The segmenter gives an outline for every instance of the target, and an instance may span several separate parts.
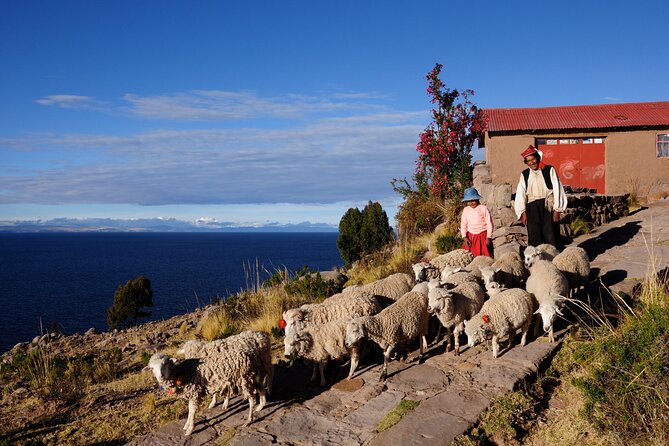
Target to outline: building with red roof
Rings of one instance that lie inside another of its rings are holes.
[[[500,108],[483,110],[490,120],[485,137],[486,161],[489,165],[494,183],[509,183],[516,187],[520,172],[525,168],[521,154],[531,143],[542,152],[544,162],[555,167],[564,184],[574,187],[586,187],[608,195],[623,194],[635,188],[638,195],[645,196],[656,194],[669,193],[669,102],[611,104],[533,108]]]

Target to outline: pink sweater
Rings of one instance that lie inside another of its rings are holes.
[[[463,209],[461,220],[461,234],[463,238],[466,238],[467,231],[475,235],[487,230],[487,237],[490,238],[493,231],[493,225],[491,216],[488,209],[485,205],[480,204],[474,208],[467,206]]]

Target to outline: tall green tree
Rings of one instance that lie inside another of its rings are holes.
[[[392,230],[386,213],[378,202],[373,202],[369,201],[362,212],[362,224],[360,230],[360,241],[362,248],[363,254],[370,254],[383,248],[394,239]]]
[[[362,246],[360,240],[360,231],[363,219],[362,214],[358,208],[349,208],[340,221],[339,226],[339,235],[337,241],[337,246],[343,260],[349,265],[360,259],[362,252]]]
[[[349,265],[366,255],[379,251],[395,238],[386,213],[378,202],[369,201],[362,212],[357,208],[350,208],[341,219],[339,225],[339,234],[337,245],[343,260]]]
[[[134,279],[130,280],[124,285],[119,285],[114,295],[113,304],[107,311],[107,322],[110,328],[123,328],[137,324],[137,318],[151,316],[150,312],[141,310],[144,308],[153,306],[152,299],[153,294],[150,280],[143,276],[139,276]]]

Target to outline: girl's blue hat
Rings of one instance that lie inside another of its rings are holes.
[[[464,202],[478,200],[480,201],[482,199],[475,187],[471,187],[466,189],[465,188],[464,195],[462,202]]]

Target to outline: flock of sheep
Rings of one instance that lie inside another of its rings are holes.
[[[289,357],[300,357],[313,362],[312,382],[319,377],[321,387],[326,385],[325,372],[328,360],[350,358],[349,380],[353,375],[360,361],[362,340],[366,339],[381,347],[384,357],[380,380],[387,378],[388,364],[394,354],[406,356],[412,344],[418,339],[421,359],[427,348],[426,337],[432,314],[439,322],[439,333],[444,326],[447,334],[446,350],[450,351],[453,338],[455,355],[459,354],[461,332],[465,333],[469,347],[486,340],[491,340],[493,358],[499,355],[499,340],[506,338],[512,340],[518,330],[522,332],[521,345],[525,345],[528,332],[535,314],[540,316],[543,329],[553,343],[553,323],[560,314],[567,297],[589,282],[590,262],[584,249],[570,246],[561,252],[549,244],[525,248],[524,259],[517,253],[509,252],[496,259],[472,256],[468,251],[458,249],[413,266],[414,275],[397,273],[366,285],[349,287],[318,304],[310,304],[285,311],[282,316],[285,323],[284,354]],[[247,331],[235,336],[211,342],[187,341],[179,352],[186,358],[179,360],[157,353],[151,357],[147,369],[152,371],[160,386],[188,400],[189,413],[184,429],[187,436],[193,431],[195,410],[206,394],[212,395],[212,408],[220,391],[226,409],[230,396],[240,395],[250,403],[247,424],[253,422],[253,411],[261,411],[271,390],[273,375],[269,335],[263,332]],[[260,403],[255,406],[256,395]]]

